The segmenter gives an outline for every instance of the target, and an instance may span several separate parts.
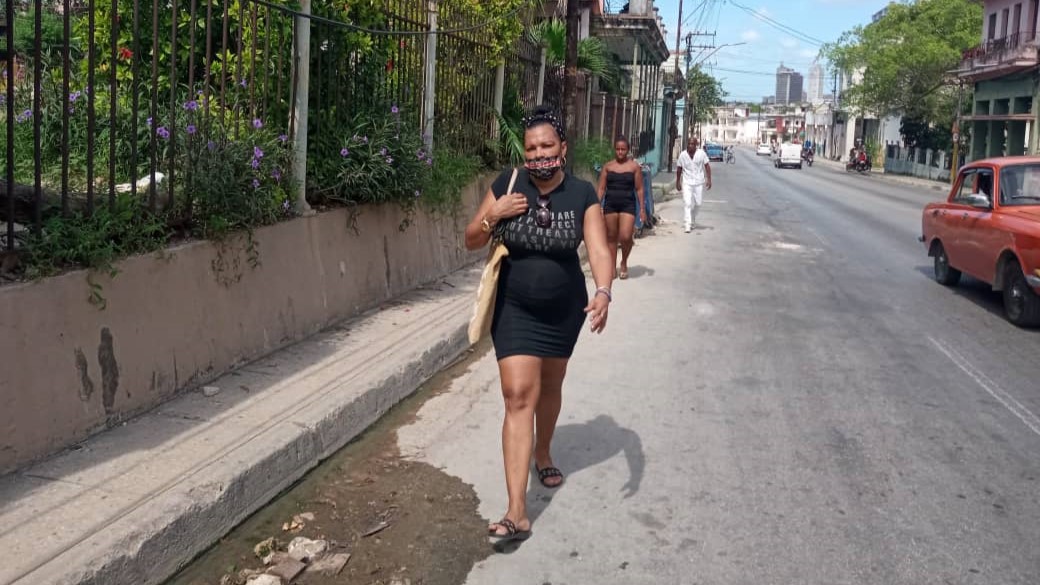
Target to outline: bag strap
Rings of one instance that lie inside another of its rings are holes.
[[[501,241],[504,235],[505,223],[504,221],[500,221],[495,227],[493,232],[492,241],[496,240]],[[514,167],[512,171],[511,179],[503,196],[507,195],[513,191],[518,174],[518,168]]]

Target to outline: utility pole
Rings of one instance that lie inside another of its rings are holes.
[[[684,79],[686,85],[687,101],[685,110],[684,131],[684,143],[690,137],[695,135],[695,125],[697,122],[696,112],[698,108],[699,93],[700,87],[691,88],[689,84],[690,80],[690,73],[692,69],[692,50],[695,48],[703,50],[712,49],[718,49],[713,45],[693,45],[693,37],[698,36],[706,36],[715,37],[715,33],[693,31],[687,34],[687,47],[686,51],[687,57],[686,73]]]
[[[577,117],[576,113],[577,101],[577,75],[579,20],[579,0],[567,0],[566,7],[566,40],[564,94],[564,108],[563,117],[568,137],[572,143],[577,135]]]
[[[669,120],[669,133],[667,165],[668,172],[672,172],[673,155],[677,133],[676,103],[680,94],[679,80],[678,76],[679,72],[679,54],[683,13],[683,0],[679,0],[678,17],[676,29],[675,62],[673,76],[673,94],[670,111]]]
[[[960,127],[962,90],[963,86],[959,81],[957,97],[958,95],[957,108],[955,114],[955,118],[952,131],[953,145],[952,158],[950,168],[950,178],[951,184],[955,182],[959,169],[959,155]]]

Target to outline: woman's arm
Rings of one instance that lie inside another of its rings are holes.
[[[634,173],[635,178],[637,199],[639,206],[639,210],[641,221],[646,221],[645,206],[645,199],[646,195],[644,191],[644,181],[641,166],[642,165],[636,164],[635,175]]]
[[[612,260],[606,238],[606,228],[601,206],[593,205],[586,209],[583,223],[584,233],[584,241],[597,290],[592,296],[585,310],[589,316],[592,332],[599,333],[605,328],[610,300],[610,289],[613,277],[613,271]]]
[[[605,195],[606,183],[607,171],[607,167],[610,163],[606,163],[601,170],[596,192],[598,199],[602,202]]]

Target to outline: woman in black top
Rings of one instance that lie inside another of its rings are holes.
[[[613,262],[616,268],[618,243],[620,242],[622,254],[620,269],[615,274],[623,280],[628,278],[628,261],[634,242],[635,219],[637,211],[636,204],[638,199],[639,216],[642,222],[646,222],[644,199],[643,178],[640,165],[634,160],[629,158],[630,147],[627,139],[619,136],[614,145],[616,158],[605,165],[601,171],[597,192],[600,200],[603,204],[603,211],[606,222],[607,239]]]
[[[488,526],[489,536],[496,539],[523,539],[531,534],[526,508],[527,480],[532,457],[541,482],[547,487],[558,487],[563,481],[563,473],[553,465],[550,446],[561,406],[561,390],[568,362],[587,314],[592,331],[599,334],[606,326],[611,282],[610,259],[601,209],[592,185],[562,171],[567,149],[563,126],[555,112],[541,106],[524,120],[525,166],[519,173],[512,193],[506,193],[512,170],[503,172],[493,184],[465,232],[466,246],[471,250],[486,246],[494,231],[501,230],[509,255],[505,258],[499,281],[491,331],[499,366],[505,413],[502,435],[506,481],[509,504],[503,519]],[[590,299],[576,249],[584,239],[597,289]]]

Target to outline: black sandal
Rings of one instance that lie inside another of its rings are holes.
[[[554,489],[560,487],[563,483],[563,479],[564,475],[557,467],[549,466],[543,469],[539,469],[536,463],[535,467],[539,480],[542,485],[547,488]],[[554,484],[550,484],[546,482],[546,480],[553,477],[561,477],[561,482]]]
[[[499,542],[521,541],[525,540],[531,536],[531,530],[519,530],[514,522],[506,518],[497,522],[493,523],[506,529],[506,534],[499,534],[496,528],[488,528],[488,537]]]

